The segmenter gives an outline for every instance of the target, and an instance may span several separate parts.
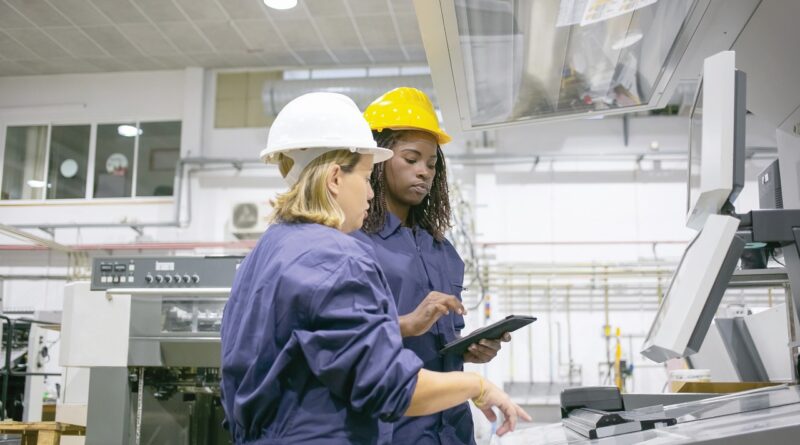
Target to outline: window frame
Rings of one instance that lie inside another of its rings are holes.
[[[138,171],[139,135],[135,136],[134,146],[131,191],[131,195],[126,197],[116,197],[100,198],[94,197],[95,174],[97,146],[97,129],[99,125],[127,123],[134,123],[138,130],[142,123],[179,122],[183,128],[183,121],[182,117],[154,119],[121,118],[96,120],[89,122],[85,119],[67,119],[55,121],[29,120],[10,121],[3,122],[0,126],[0,160],[4,159],[5,155],[8,127],[47,126],[47,136],[44,171],[44,178],[47,179],[49,174],[49,163],[51,152],[52,127],[66,125],[90,125],[90,132],[87,168],[87,178],[84,198],[48,199],[46,189],[42,194],[42,198],[32,199],[0,200],[0,208],[7,207],[36,206],[51,206],[85,204],[155,204],[172,202],[176,199],[174,195],[166,197],[137,196],[136,191]],[[2,182],[5,168],[0,168],[0,188],[2,188]],[[179,159],[183,151],[183,141],[181,137]]]

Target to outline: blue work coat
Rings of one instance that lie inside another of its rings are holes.
[[[370,444],[390,442],[392,425],[408,408],[422,363],[412,351],[403,349],[395,305],[383,273],[376,263],[370,246],[337,230],[317,224],[280,224],[271,225],[237,270],[230,297],[224,309],[221,332],[222,343],[221,392],[227,423],[236,444]]]
[[[446,240],[438,243],[429,232],[417,226],[413,228],[403,227],[399,218],[389,212],[385,224],[381,230],[371,235],[360,231],[353,234],[360,239],[371,240],[379,263],[388,281],[400,315],[404,315],[414,311],[431,290],[461,297],[464,275],[464,263],[450,242]],[[474,444],[473,422],[468,402],[440,413],[421,417],[404,417],[394,424],[393,445],[463,444]],[[444,345],[458,338],[464,326],[463,317],[451,311],[448,315],[441,317],[426,334],[403,338],[403,346],[415,352],[424,363],[424,369],[442,372],[463,370],[463,356],[441,356],[437,353]]]

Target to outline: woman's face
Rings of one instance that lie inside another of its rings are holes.
[[[415,206],[420,204],[430,191],[435,177],[437,157],[437,140],[432,134],[422,131],[408,130],[395,143],[392,149],[395,154],[385,165],[385,172],[388,189],[388,197],[400,204],[408,206]]]
[[[351,173],[346,173],[339,166],[335,166],[334,171],[329,180],[328,186],[337,202],[345,215],[345,220],[340,230],[346,233],[361,229],[369,207],[369,202],[374,196],[370,181],[373,165],[373,155],[362,154],[359,161]]]

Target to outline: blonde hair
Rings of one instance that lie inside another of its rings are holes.
[[[360,159],[361,154],[344,149],[327,152],[315,159],[302,171],[298,180],[289,191],[279,195],[270,202],[273,208],[273,212],[270,218],[270,222],[284,222],[293,223],[297,222],[316,223],[338,229],[343,225],[345,217],[344,213],[327,187],[327,181],[331,165],[339,165],[345,173],[351,173]],[[280,153],[279,164],[279,169],[282,175],[286,175],[293,165],[293,160]]]

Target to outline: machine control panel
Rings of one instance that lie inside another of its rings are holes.
[[[91,284],[91,290],[104,290],[112,288],[184,288],[231,287],[236,270],[244,257],[240,256],[220,256],[168,257],[117,257],[95,258],[93,262]]]

